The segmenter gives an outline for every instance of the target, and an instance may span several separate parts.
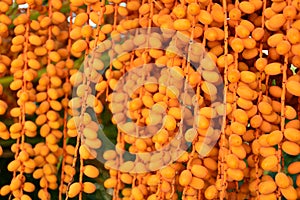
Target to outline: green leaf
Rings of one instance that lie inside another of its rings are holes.
[[[70,12],[70,5],[69,1],[64,1],[64,2],[61,9],[60,8],[60,12],[65,14]]]
[[[107,193],[105,188],[103,184],[97,184],[97,190],[95,196],[97,197],[94,199],[107,200],[111,200],[112,198],[112,196],[111,196]]]
[[[38,11],[32,10],[30,16],[30,20],[37,20],[40,14]]]
[[[9,8],[9,9],[6,13],[7,17],[8,16],[12,15],[12,13],[16,13],[18,9],[18,5],[14,0],[13,3]]]
[[[74,61],[74,69],[80,69],[80,68],[83,63],[84,59],[84,55],[81,56],[81,57]]]

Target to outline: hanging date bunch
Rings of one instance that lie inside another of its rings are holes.
[[[226,199],[230,200],[259,199],[275,200],[279,199],[296,200],[300,197],[300,0],[93,0],[1,0],[0,6],[0,199],[33,200],[67,199],[160,200]]]

